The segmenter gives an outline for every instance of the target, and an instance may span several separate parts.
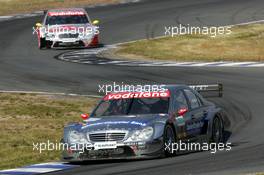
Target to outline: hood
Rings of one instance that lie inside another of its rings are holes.
[[[147,126],[153,126],[154,123],[162,117],[166,118],[167,115],[163,114],[148,114],[144,115],[135,115],[115,116],[105,116],[100,118],[92,117],[87,120],[86,119],[86,123],[82,128],[82,130],[87,132],[91,131],[100,130],[119,130],[117,129],[124,130],[134,130],[141,129]]]

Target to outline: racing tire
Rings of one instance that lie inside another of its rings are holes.
[[[175,155],[176,154],[172,149],[172,145],[176,142],[176,138],[174,130],[172,126],[170,125],[166,125],[164,131],[163,138],[164,146],[163,150],[164,148],[164,153],[165,157],[171,157]]]
[[[38,41],[38,48],[41,49],[46,48],[47,45],[46,40],[45,38],[39,38]]]
[[[212,127],[211,142],[211,143],[220,144],[218,143],[223,143],[224,137],[223,138],[224,130],[223,123],[222,119],[218,116],[216,116],[213,121]]]
[[[52,47],[53,42],[51,41],[46,41],[46,47],[47,49],[51,49]]]

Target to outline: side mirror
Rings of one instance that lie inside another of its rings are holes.
[[[188,112],[188,109],[186,108],[180,108],[177,112],[178,117],[179,116],[182,116]]]
[[[39,27],[37,28],[42,27],[42,24],[40,23],[36,23],[36,27]]]
[[[94,25],[98,25],[99,24],[99,20],[95,20],[91,23]]]
[[[81,118],[84,120],[88,119],[89,118],[89,114],[81,114]]]

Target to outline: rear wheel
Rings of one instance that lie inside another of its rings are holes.
[[[175,150],[173,153],[172,147],[173,149],[173,145],[176,141],[176,137],[173,129],[171,125],[166,125],[164,131],[163,140],[164,138],[164,153],[166,157],[169,157],[175,155]]]
[[[218,116],[214,118],[212,128],[212,132],[211,143],[216,143],[216,144],[224,142],[223,141],[223,124],[222,119]]]

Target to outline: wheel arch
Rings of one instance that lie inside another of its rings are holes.
[[[170,121],[167,121],[164,126],[164,131],[165,129],[165,127],[168,125],[172,127],[175,137],[176,140],[177,138],[177,133],[176,128],[174,123]]]
[[[175,135],[175,137],[177,137],[176,132],[177,134],[175,126],[172,122],[168,121],[162,121],[164,122],[159,122],[155,123],[154,128],[155,131],[154,138],[158,138],[163,137],[164,131],[166,126],[169,125],[171,126]]]

